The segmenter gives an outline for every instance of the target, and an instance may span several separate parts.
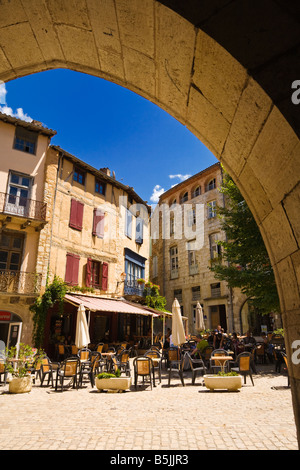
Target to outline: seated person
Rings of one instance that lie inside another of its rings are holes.
[[[196,357],[201,357],[201,354],[206,347],[209,346],[208,340],[204,339],[200,334],[196,336],[196,339],[197,343],[196,348],[191,351],[190,355]]]

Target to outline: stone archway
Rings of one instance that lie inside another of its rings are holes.
[[[300,78],[299,63],[299,8],[296,3],[279,0],[265,0],[263,9],[259,0],[235,0],[203,1],[199,7],[199,1],[159,0],[2,0],[0,7],[0,79],[6,81],[52,68],[67,68],[101,77],[130,89],[155,103],[188,127],[217,157],[235,180],[253,213],[263,235],[274,269],[280,297],[288,352],[294,410],[300,443],[300,366],[291,362],[293,341],[300,339],[300,222],[298,211],[300,197],[299,138],[300,130],[298,109],[291,101],[291,82]]]

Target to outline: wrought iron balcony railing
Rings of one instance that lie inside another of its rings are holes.
[[[138,284],[136,280],[125,280],[124,285],[124,294],[130,295],[134,295],[143,296],[144,289],[144,285],[142,285]]]
[[[16,271],[2,270],[0,273],[0,292],[16,294],[39,294],[41,286],[41,274],[20,271]]]
[[[45,221],[46,217],[46,210],[47,204],[43,202],[27,198],[6,193],[0,193],[0,213],[41,221]]]

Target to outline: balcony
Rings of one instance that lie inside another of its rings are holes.
[[[144,289],[144,285],[142,285],[138,284],[136,280],[125,280],[124,285],[124,294],[127,295],[132,295],[143,296]]]
[[[30,272],[16,271],[2,270],[0,273],[0,292],[2,293],[35,295],[40,293],[41,283],[41,274],[38,274]]]
[[[42,226],[46,221],[46,212],[47,204],[43,202],[27,198],[6,193],[0,193],[0,215],[7,215],[3,222],[9,222],[18,223],[21,219],[22,223],[21,229],[29,225],[33,225],[36,227],[41,224]]]

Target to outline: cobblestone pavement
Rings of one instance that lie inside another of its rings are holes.
[[[151,390],[150,386],[139,386],[136,392],[133,386],[131,391],[120,393],[110,393],[100,392],[87,382],[78,391],[70,388],[63,392],[56,392],[50,387],[41,388],[38,381],[29,394],[14,395],[7,393],[8,386],[0,386],[0,450],[7,450],[137,450],[291,450],[298,450],[290,389],[286,389],[287,381],[286,376],[268,372],[267,366],[261,366],[254,378],[254,387],[248,377],[247,382],[239,392],[209,391],[203,386],[201,377],[197,378],[196,385],[192,386],[190,372],[185,372],[187,386],[183,387],[177,378],[172,379],[170,388],[167,387],[166,372],[161,383]]]

